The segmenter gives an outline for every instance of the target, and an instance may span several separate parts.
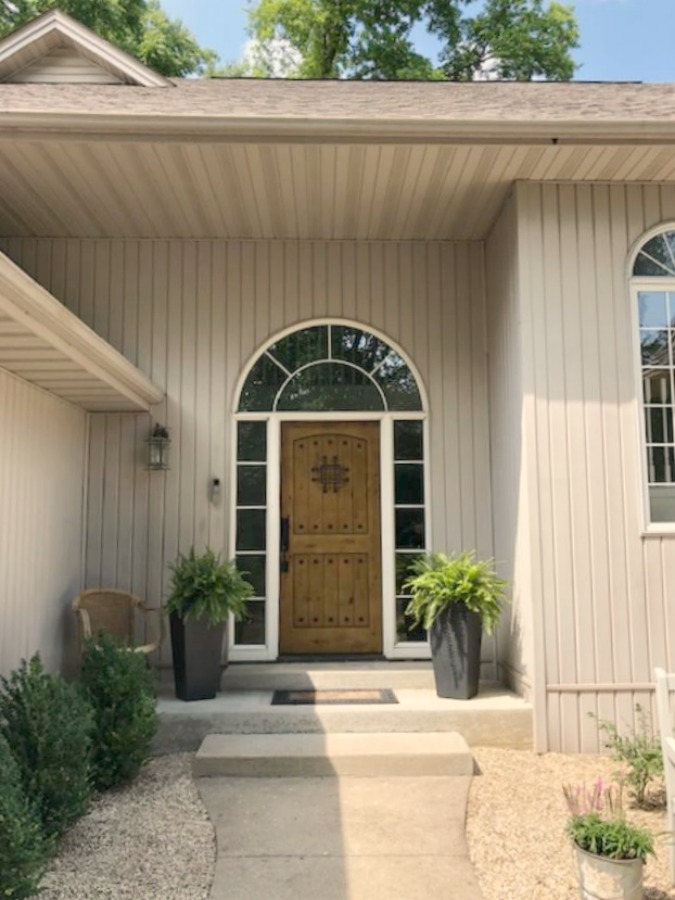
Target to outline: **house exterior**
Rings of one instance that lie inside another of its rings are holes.
[[[533,702],[537,750],[596,750],[598,729],[587,713],[620,722],[632,720],[635,702],[650,705],[653,667],[675,670],[675,476],[673,324],[675,312],[675,85],[366,83],[164,79],[56,11],[9,35],[0,49],[0,671],[39,648],[50,666],[66,666],[74,648],[70,600],[83,586],[126,588],[158,605],[167,596],[169,562],[193,544],[236,556],[256,586],[250,621],[231,630],[230,659],[255,661],[297,654],[427,658],[426,636],[408,628],[401,584],[408,564],[421,549],[474,550],[495,560],[511,584],[512,604],[497,635],[483,644],[483,677],[507,683]],[[149,470],[147,443],[155,422],[170,430],[170,469]],[[159,664],[171,664],[168,644]]]

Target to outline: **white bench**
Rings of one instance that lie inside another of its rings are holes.
[[[667,802],[668,828],[670,832],[671,875],[671,880],[675,885],[675,709],[675,673],[666,673],[663,669],[655,668],[657,708],[664,764],[665,782]]]

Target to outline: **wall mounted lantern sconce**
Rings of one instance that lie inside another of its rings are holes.
[[[155,422],[153,430],[150,436],[147,440],[148,448],[148,464],[147,468],[151,470],[169,470],[169,453],[171,441],[167,427]]]

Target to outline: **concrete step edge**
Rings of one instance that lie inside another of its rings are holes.
[[[473,758],[465,739],[457,732],[415,733],[370,733],[254,735],[233,735],[211,734],[205,738],[195,757],[193,768],[195,777],[218,776],[242,777],[415,776],[471,776],[474,767]]]

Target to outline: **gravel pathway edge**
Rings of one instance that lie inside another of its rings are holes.
[[[607,757],[553,754],[537,755],[531,752],[479,747],[472,750],[481,773],[472,780],[467,819],[467,836],[471,861],[474,865],[486,900],[578,900],[579,893],[572,847],[564,832],[567,811],[562,792],[563,783],[591,784],[600,776],[610,780],[617,767],[615,762]],[[645,871],[645,900],[675,900],[675,891],[670,884],[670,879],[665,812],[628,810],[628,818],[649,827],[657,838],[657,857],[648,861]]]
[[[207,900],[213,879],[216,854],[215,833],[191,775],[193,754],[173,754],[152,759],[145,765],[137,778],[129,785],[105,793],[96,800],[90,812],[73,826],[63,838],[43,882],[43,900],[184,900]]]

